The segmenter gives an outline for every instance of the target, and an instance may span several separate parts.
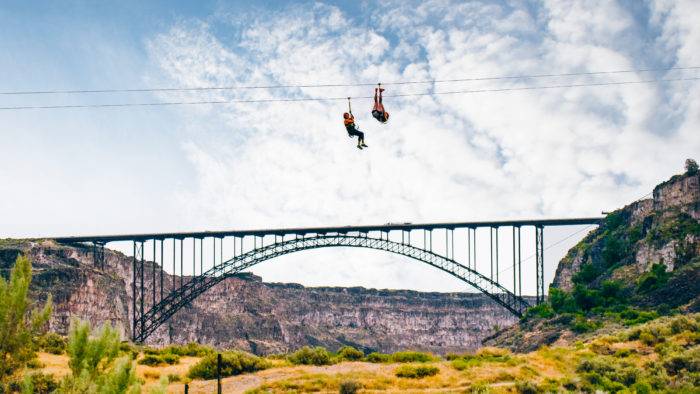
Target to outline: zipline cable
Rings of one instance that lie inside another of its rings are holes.
[[[237,86],[189,87],[161,88],[110,89],[84,90],[56,90],[34,91],[10,91],[0,92],[0,95],[40,95],[63,94],[85,94],[118,93],[161,92],[210,91],[233,90],[272,89],[301,88],[359,87],[376,85],[376,83],[330,83],[328,84],[297,84],[283,85]],[[385,82],[384,85],[395,85],[429,84],[463,82],[486,81],[518,79],[526,79],[560,77],[583,76],[650,72],[699,70],[700,66],[690,66],[688,67],[679,67],[623,70],[582,72],[524,75],[481,77],[408,81]]]
[[[186,105],[202,105],[248,103],[294,102],[348,100],[347,96],[342,97],[316,97],[300,98],[248,99],[218,100],[210,101],[184,101],[137,103],[91,104],[28,106],[0,107],[1,110],[60,109],[87,108],[143,107]],[[690,77],[688,78],[654,79],[648,80],[592,83],[568,84],[536,86],[464,90],[436,92],[398,94],[382,96],[385,98],[390,97],[411,97],[444,95],[485,93],[553,89],[566,88],[589,87],[641,84],[664,82],[695,81],[700,79],[700,77]],[[373,99],[373,96],[357,96],[352,99]]]

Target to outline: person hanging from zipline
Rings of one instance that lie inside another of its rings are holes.
[[[379,121],[383,123],[387,122],[389,118],[389,113],[385,109],[383,105],[382,98],[382,94],[385,89],[381,88],[381,84],[379,83],[377,88],[375,88],[374,99],[374,106],[372,112],[372,116]]]
[[[357,136],[358,138],[357,149],[362,149],[369,146],[365,144],[364,137],[364,133],[356,128],[356,123],[355,125],[354,117],[352,114],[350,102],[350,97],[348,97],[349,112],[343,113],[344,120],[344,124],[346,128],[349,137]]]

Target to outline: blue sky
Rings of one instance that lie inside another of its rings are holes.
[[[693,82],[468,95],[393,99],[386,102],[393,120],[382,126],[369,117],[371,103],[358,99],[354,104],[360,127],[367,132],[369,149],[360,153],[345,135],[340,118],[345,104],[333,102],[284,103],[179,107],[13,111],[0,111],[0,199],[1,237],[348,224],[597,215],[649,193],[654,185],[681,170],[684,159],[700,153],[700,93]],[[225,85],[390,81],[700,66],[700,3],[693,1],[497,1],[467,2],[435,0],[423,2],[196,2],[150,1],[94,2],[4,1],[0,8],[0,91],[22,90],[183,87]],[[460,291],[462,285],[424,267],[370,251],[321,251],[291,256],[253,269],[267,280],[299,282],[310,285],[354,285]],[[0,105],[169,101],[182,100],[369,95],[366,88],[192,93],[155,93],[100,95],[0,96]],[[695,71],[467,83],[436,86],[435,90],[515,87],[530,84],[601,82],[698,75]],[[556,261],[574,239],[548,252],[550,277]],[[577,228],[548,232],[547,239],[556,241]],[[389,93],[419,92],[424,87],[390,87]]]

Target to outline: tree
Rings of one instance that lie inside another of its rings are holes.
[[[40,335],[46,324],[52,311],[52,303],[50,294],[43,308],[36,308],[30,311],[32,303],[28,296],[28,292],[32,277],[31,261],[25,256],[20,255],[16,259],[15,264],[11,271],[9,282],[0,276],[0,391],[4,390],[10,379],[23,369],[28,361],[35,357],[35,340]]]
[[[690,175],[694,175],[698,174],[699,168],[698,164],[695,160],[688,158],[685,162],[685,164],[686,174]]]
[[[58,391],[63,394],[92,393],[111,394],[140,393],[140,384],[136,376],[133,360],[128,356],[119,357],[120,337],[118,331],[107,324],[97,331],[96,335],[92,335],[89,323],[74,321],[71,326],[69,337],[67,352],[70,358],[69,365],[72,373],[64,378]]]

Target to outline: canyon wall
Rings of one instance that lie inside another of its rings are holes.
[[[196,342],[241,349],[258,354],[282,353],[307,345],[321,345],[333,350],[347,344],[369,351],[390,352],[407,349],[423,350],[442,354],[472,350],[480,346],[482,339],[498,329],[514,324],[517,318],[482,294],[466,293],[430,293],[402,290],[378,290],[361,288],[305,287],[295,284],[266,283],[251,273],[226,278],[182,309],[148,338],[147,343],[158,346],[174,343]],[[19,252],[28,255],[33,262],[34,277],[31,294],[37,299],[43,299],[50,293],[54,298],[55,310],[49,328],[60,333],[67,333],[71,319],[79,318],[97,325],[108,322],[119,327],[124,338],[130,338],[132,259],[118,252],[105,250],[105,270],[96,268],[87,249],[61,245],[49,240],[40,242],[5,240],[0,242],[0,268],[5,276]],[[146,262],[146,285],[150,290],[152,263]],[[173,278],[166,274],[163,279],[168,289]],[[148,290],[146,304],[150,304],[152,291]]]

